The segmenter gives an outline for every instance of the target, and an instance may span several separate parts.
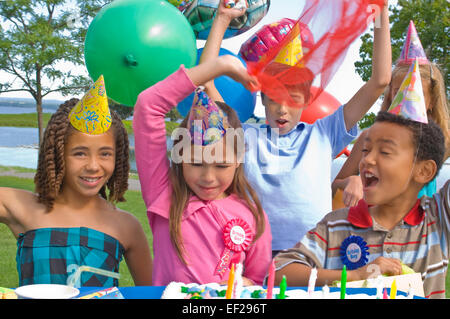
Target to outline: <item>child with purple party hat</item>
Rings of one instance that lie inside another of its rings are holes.
[[[187,69],[183,66],[165,79],[140,93],[135,107],[134,120],[136,162],[149,222],[153,233],[154,269],[152,278],[155,285],[166,285],[173,281],[191,283],[226,282],[231,265],[242,263],[244,284],[261,284],[271,260],[271,233],[267,218],[257,196],[245,178],[241,161],[246,148],[243,143],[241,123],[235,112],[226,104],[213,102],[199,85],[225,74],[246,85],[252,80],[238,58],[231,56],[223,56],[204,64]],[[166,134],[164,117],[168,111],[194,91],[196,92],[193,105],[188,115],[172,135],[174,142],[170,162],[167,157]]]

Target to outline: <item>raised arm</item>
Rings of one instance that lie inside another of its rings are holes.
[[[245,13],[246,9],[241,10],[232,8],[226,8],[223,0],[221,0],[218,6],[216,17],[214,19],[207,40],[203,49],[202,54],[200,58],[199,64],[201,64],[216,58],[219,54],[223,38],[226,31],[230,23],[233,19],[242,15]],[[214,100],[223,102],[223,98],[220,93],[215,86],[214,81],[210,81],[204,84],[206,93]]]
[[[167,112],[195,90],[195,86],[187,75],[184,68],[180,69],[166,78],[140,93],[135,106],[133,121],[133,127],[135,138],[135,153],[137,168],[141,185],[143,198],[147,207],[150,207],[153,202],[169,185],[169,161],[167,157],[166,130],[164,117]]]
[[[148,207],[169,184],[168,172],[169,168],[169,162],[167,158],[166,135],[164,116],[167,112],[194,91],[196,87],[221,75],[226,75],[248,87],[249,83],[253,80],[239,59],[233,56],[228,56],[217,57],[206,62],[188,69],[182,68],[158,83],[140,93],[135,106],[133,125],[135,136],[135,150],[137,167],[141,184],[144,201]]]
[[[381,11],[380,18],[380,26],[374,26],[374,33],[373,51],[372,62],[372,74],[370,78],[348,102],[343,108],[345,122],[347,130],[353,127],[367,112],[383,92],[385,88],[389,83],[391,79],[391,68],[392,64],[390,31],[388,7],[388,1],[386,0],[384,6]]]

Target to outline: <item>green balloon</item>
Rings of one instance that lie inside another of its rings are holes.
[[[142,91],[163,79],[178,69],[181,64],[191,67],[195,65],[197,56],[196,39],[193,31],[189,23],[181,12],[171,4],[163,0],[116,0],[102,8],[90,24],[85,39],[85,63],[90,76],[95,81],[102,73],[104,77],[107,95],[114,100],[125,105],[134,106],[138,96]]]

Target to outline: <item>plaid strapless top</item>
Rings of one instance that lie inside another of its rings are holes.
[[[118,240],[100,231],[84,227],[76,227],[74,228],[42,228],[28,231],[20,234],[17,243],[17,251],[16,260],[19,279],[19,286],[33,284],[66,284],[69,276],[80,266],[89,266],[119,273],[119,264],[123,256],[124,249]],[[80,286],[110,287],[118,285],[118,280],[113,278],[87,272],[82,272]]]

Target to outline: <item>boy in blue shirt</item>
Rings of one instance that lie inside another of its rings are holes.
[[[244,166],[247,178],[257,193],[268,216],[272,231],[272,248],[275,252],[292,247],[301,237],[328,213],[332,210],[331,179],[331,165],[334,158],[343,148],[355,138],[357,133],[356,124],[366,113],[388,85],[391,75],[391,51],[387,2],[381,12],[380,27],[375,28],[372,70],[372,76],[359,90],[349,102],[339,108],[335,113],[312,124],[299,122],[303,108],[291,107],[285,103],[279,104],[263,94],[262,100],[265,107],[267,124],[258,129],[249,125],[243,125],[245,132],[245,140],[248,150],[245,155]],[[243,14],[243,10],[227,9],[221,1],[199,63],[218,55],[224,33],[232,19]],[[297,103],[308,103],[309,89],[299,85],[288,92]],[[224,101],[212,82],[205,84],[208,95],[214,100]]]

